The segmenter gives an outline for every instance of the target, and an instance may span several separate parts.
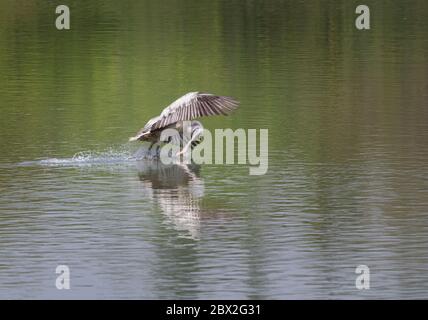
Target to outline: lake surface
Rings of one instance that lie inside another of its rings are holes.
[[[55,3],[50,1],[0,1],[0,298],[101,298],[182,299],[217,298],[304,299],[428,298],[428,3],[424,1],[364,1],[371,9],[371,30],[360,31],[355,28],[355,5],[352,1],[173,1],[73,1],[71,5],[71,31],[55,30]],[[202,120],[206,128],[269,129],[269,171],[263,176],[249,176],[248,165],[204,165],[196,167],[165,166],[154,161],[137,161],[131,157],[139,145],[126,140],[171,101],[190,91],[204,91],[236,97],[242,105],[231,117],[215,117]],[[356,266],[367,265],[370,269],[370,290],[356,290]],[[71,290],[56,290],[57,265],[69,266]]]

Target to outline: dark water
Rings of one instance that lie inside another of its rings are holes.
[[[371,31],[359,31],[354,27],[356,1],[346,1],[69,1],[71,12],[71,31],[59,31],[54,28],[56,1],[1,1],[0,6],[0,298],[417,298],[428,298],[428,9],[427,1],[364,1],[371,8]],[[183,93],[198,90],[233,96],[242,102],[234,116],[202,120],[206,128],[269,128],[269,169],[266,175],[250,176],[246,165],[204,165],[199,168],[164,166],[152,161],[136,161],[131,157],[137,145],[126,142],[146,121]],[[71,290],[57,290],[55,268],[62,263],[71,268]],[[355,288],[355,268],[362,263],[370,268],[370,289],[360,291]]]

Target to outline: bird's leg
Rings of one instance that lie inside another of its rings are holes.
[[[193,138],[185,145],[181,151],[177,152],[176,156],[177,155],[178,156],[185,153],[193,141],[194,140],[197,138],[195,137]]]
[[[150,152],[152,148],[155,143],[156,142],[152,142],[149,147],[148,150]]]
[[[159,156],[160,145],[158,145],[156,149],[156,156]]]
[[[199,138],[201,135],[203,131],[203,128],[198,128],[196,132],[192,134],[192,136],[191,138],[181,151],[176,154],[178,156],[185,153],[190,146],[191,146],[192,142]]]

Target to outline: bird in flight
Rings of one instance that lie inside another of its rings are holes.
[[[149,152],[155,143],[159,143],[162,131],[165,129],[172,128],[177,130],[179,134],[178,139],[171,139],[166,143],[173,143],[185,146],[177,155],[183,154],[190,147],[194,146],[201,141],[203,129],[202,124],[194,119],[206,116],[217,115],[228,115],[239,106],[239,102],[230,97],[224,96],[219,96],[208,93],[192,92],[184,95],[165,108],[160,115],[149,120],[143,128],[133,137],[129,138],[129,141],[147,141],[151,143],[149,148]],[[188,129],[184,128],[183,121],[190,121],[190,125]],[[185,130],[189,130],[189,135],[183,134]]]

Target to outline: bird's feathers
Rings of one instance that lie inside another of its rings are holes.
[[[153,130],[164,128],[176,122],[195,119],[200,117],[214,115],[227,115],[232,111],[237,108],[238,102],[231,97],[219,96],[207,93],[192,92],[183,96],[175,101],[163,110],[157,120],[152,123],[148,122],[145,127],[149,127]]]
[[[136,136],[130,139],[132,141],[140,139],[144,135],[157,130],[161,130],[171,125],[181,121],[192,120],[201,117],[215,115],[227,115],[238,107],[239,102],[230,97],[224,96],[219,96],[207,93],[196,92],[192,92],[184,95],[165,108],[160,115],[149,120],[144,127],[144,128],[139,131]]]

